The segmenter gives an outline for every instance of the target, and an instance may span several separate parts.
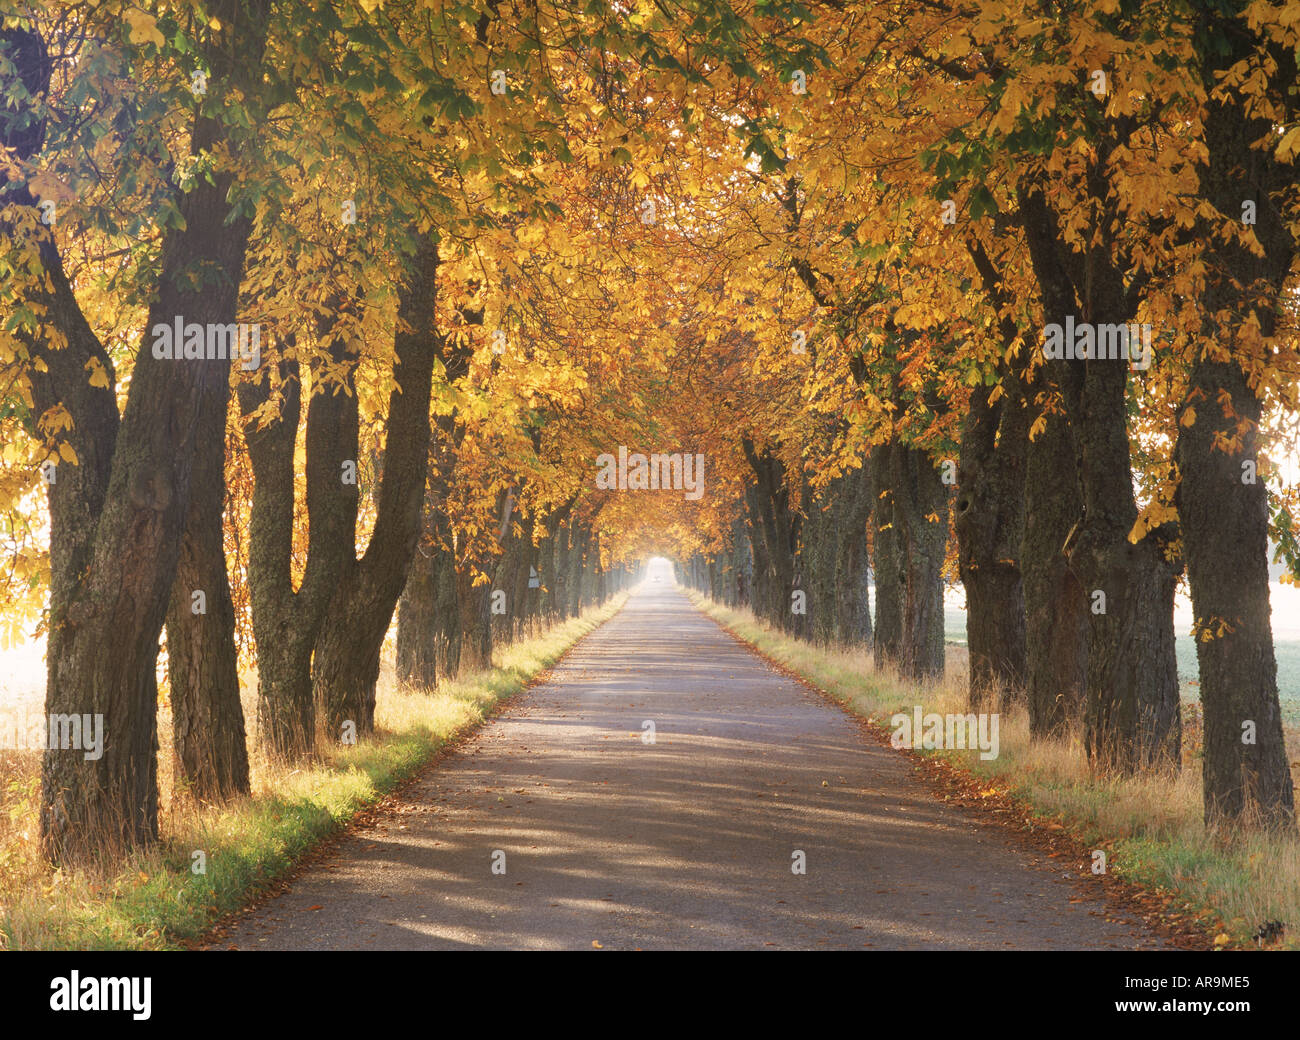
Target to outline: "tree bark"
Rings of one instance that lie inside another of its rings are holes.
[[[460,664],[461,628],[457,591],[457,563],[454,544],[438,555],[434,580],[435,596],[433,611],[436,622],[435,641],[435,651],[438,673],[448,679],[454,678],[459,674]]]
[[[421,233],[399,297],[393,380],[376,522],[363,558],[350,558],[326,613],[316,644],[313,665],[313,688],[318,711],[327,732],[337,739],[348,722],[354,723],[357,737],[373,731],[375,699],[382,647],[418,543],[429,459],[432,373],[439,352],[435,310],[438,265],[438,236],[433,233]]]
[[[259,740],[271,755],[291,759],[310,752],[315,747],[316,721],[311,691],[311,654],[331,598],[353,553],[353,523],[359,495],[357,483],[343,479],[345,464],[356,462],[359,437],[358,401],[353,387],[355,350],[331,335],[335,322],[334,314],[321,314],[316,329],[326,346],[331,364],[347,373],[341,386],[325,383],[318,365],[308,405],[305,436],[308,554],[300,587],[294,592],[292,572],[294,529],[294,458],[302,407],[301,363],[284,359],[276,367],[277,378],[241,384],[239,398],[255,485],[250,512],[248,582],[258,665]],[[279,413],[264,424],[253,419],[278,390],[280,401]]]
[[[1026,448],[1024,528],[1020,546],[1020,567],[1025,607],[1026,663],[1027,695],[1032,739],[1058,739],[1082,723],[1088,658],[1088,599],[1062,550],[1082,511],[1082,499],[1075,476],[1077,469],[1074,445],[1064,414],[1044,411],[1045,426]],[[1048,384],[1040,377],[1031,388],[1030,394],[1046,393]]]
[[[431,428],[430,465],[423,509],[423,530],[398,607],[397,644],[397,674],[400,681],[435,689],[438,675],[454,677],[458,653],[458,623],[444,590],[449,569],[454,577],[455,555],[446,508],[447,497],[454,475],[457,453],[466,430],[453,412],[439,415]],[[461,377],[467,366],[467,351],[449,351],[444,359],[449,380]]]
[[[1085,746],[1095,767],[1125,773],[1156,767],[1177,767],[1180,761],[1181,719],[1172,623],[1173,593],[1182,562],[1174,556],[1177,530],[1157,529],[1133,544],[1127,538],[1138,516],[1133,487],[1127,424],[1128,360],[1099,358],[1079,361],[1053,360],[1046,362],[1064,393],[1078,450],[1083,512],[1065,553],[1089,601],[1089,647],[1086,684]],[[1042,192],[1028,189],[1020,198],[1032,261],[1043,295],[1045,318],[1063,324],[1067,315],[1092,324],[1126,324],[1135,305],[1120,269],[1100,246],[1081,257],[1068,251]],[[1093,196],[1106,200],[1102,155],[1092,176]]]
[[[468,673],[491,667],[491,625],[490,600],[492,589],[489,584],[473,585],[473,567],[468,562],[456,573],[457,609],[460,620],[458,668],[459,673]]]
[[[791,508],[784,464],[767,448],[758,453],[751,438],[743,438],[742,448],[756,481],[746,498],[751,511],[751,522],[762,545],[763,576],[765,596],[763,606],[765,619],[783,631],[790,632],[800,628],[801,618],[792,612],[797,549],[800,533],[800,519]]]
[[[834,570],[837,535],[836,528],[839,508],[840,480],[835,480],[824,489],[815,499],[811,488],[805,480],[802,491],[805,515],[800,526],[800,543],[797,550],[795,587],[806,592],[805,614],[792,619],[797,634],[820,645],[830,645],[833,641],[838,608],[838,582]]]
[[[974,390],[963,425],[959,465],[960,484],[955,503],[954,528],[958,543],[959,572],[967,593],[967,621],[971,705],[979,710],[991,702],[990,691],[999,690],[1000,706],[1023,700],[1027,694],[1026,602],[1020,559],[1026,524],[1026,473],[1030,411],[1024,396],[1024,380],[1029,368],[1028,347],[1022,347],[1015,360],[1003,360],[997,367],[1001,396],[993,402],[993,390],[982,384]],[[966,244],[998,322],[1004,352],[1010,356],[1021,332],[1012,316],[1013,301],[1000,272],[980,241],[972,238]]]
[[[443,549],[429,537],[426,518],[426,536],[417,548],[398,607],[398,621],[396,651],[396,674],[400,682],[433,691],[437,683],[437,645],[436,578]]]
[[[959,572],[966,591],[971,706],[981,708],[993,703],[1000,707],[1023,697],[1026,673],[1025,603],[1019,560],[1024,529],[1026,413],[1013,384],[1011,394],[990,405],[991,388],[982,385],[973,392],[961,439],[958,490],[955,503],[954,526],[958,541]],[[1017,382],[1015,374],[1007,382]]]
[[[892,441],[873,447],[871,455],[871,474],[873,489],[872,561],[876,598],[874,661],[878,670],[888,662],[898,662],[902,652],[905,565],[901,527],[893,484],[896,466],[894,456],[904,449]]]
[[[223,524],[226,495],[224,456],[203,453],[196,457],[192,496],[166,626],[176,780],[200,801],[218,802],[250,792],[249,767],[235,643],[235,612],[227,573]],[[210,401],[198,423],[204,437],[225,438],[226,411]],[[202,602],[195,602],[194,592],[202,593]]]
[[[948,509],[947,494],[939,472],[924,451],[908,446],[896,446],[892,455],[895,470],[894,493],[894,515],[900,529],[904,567],[904,599],[898,664],[904,677],[919,680],[941,677],[944,670],[944,613],[942,569],[945,557],[948,529]]]
[[[1180,473],[1177,502],[1198,634],[1197,650],[1204,723],[1204,817],[1209,826],[1238,822],[1290,829],[1294,827],[1294,793],[1281,719],[1270,612],[1268,576],[1268,492],[1257,467],[1261,403],[1242,366],[1260,360],[1259,343],[1241,342],[1242,331],[1257,327],[1262,338],[1275,334],[1278,302],[1298,250],[1290,225],[1278,216],[1279,199],[1295,185],[1295,167],[1278,164],[1271,146],[1255,146],[1271,137],[1270,120],[1249,117],[1236,97],[1215,99],[1220,73],[1251,54],[1263,41],[1241,29],[1240,5],[1231,5],[1228,17],[1202,10],[1197,36],[1202,82],[1210,95],[1205,118],[1206,160],[1199,169],[1201,192],[1217,212],[1197,229],[1205,247],[1206,289],[1199,306],[1206,322],[1193,364],[1188,395],[1175,451]],[[1223,235],[1218,225],[1240,221],[1243,200],[1255,201],[1259,214],[1253,229],[1263,251],[1260,256]],[[1297,79],[1295,53],[1269,45],[1272,68],[1271,95],[1281,100]],[[1296,103],[1284,101],[1294,121]]]
[[[836,642],[846,646],[871,645],[873,637],[869,598],[868,563],[866,526],[870,518],[872,501],[870,471],[865,459],[861,468],[845,475],[841,480],[838,494],[839,506],[836,512],[836,531],[837,543],[834,567],[836,590],[836,614],[833,637]]]
[[[538,612],[545,624],[552,624],[557,616],[558,584],[559,579],[555,562],[559,540],[560,513],[552,513],[546,520],[547,534],[538,542],[538,569],[540,585],[538,591]]]
[[[56,350],[40,331],[16,330],[48,370],[31,381],[37,411],[63,403],[75,424],[67,439],[82,464],[50,485],[52,582],[46,707],[48,715],[99,715],[105,727],[102,754],[94,759],[75,749],[49,749],[42,760],[41,845],[47,857],[72,866],[152,843],[157,838],[156,659],[190,502],[194,462],[199,453],[223,454],[225,442],[203,443],[198,422],[202,409],[229,393],[229,360],[165,360],[152,356],[149,329],[181,319],[188,323],[233,325],[250,224],[242,217],[229,218],[234,174],[225,168],[174,199],[182,219],[164,235],[158,284],[120,424],[111,379],[106,393],[89,393],[75,384],[87,382],[86,363],[106,356],[77,305],[52,237],[38,245],[46,284],[34,293],[63,346]],[[259,73],[267,28],[267,5],[226,0],[215,5],[212,35],[201,47],[216,91],[237,89]],[[34,34],[10,29],[6,38],[20,40],[18,74],[34,94],[44,91],[51,66],[43,42]],[[191,155],[240,149],[219,120],[199,115],[191,130]],[[43,138],[43,128],[15,125],[8,117],[0,125],[3,141],[31,157]],[[36,205],[27,188],[12,193],[17,205]]]

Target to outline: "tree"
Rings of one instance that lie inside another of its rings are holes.
[[[109,385],[85,389],[43,377],[60,371],[81,383],[86,369],[107,381],[104,351],[81,313],[51,235],[38,238],[38,279],[27,302],[48,318],[48,324],[31,323],[20,332],[39,370],[31,385],[36,409],[43,413],[61,405],[73,418],[67,442],[83,465],[76,479],[50,483],[52,570],[47,710],[50,715],[101,714],[107,731],[103,756],[96,760],[55,748],[47,752],[43,768],[41,826],[44,849],[56,860],[70,865],[157,839],[155,660],[189,507],[196,458],[224,451],[224,437],[204,444],[200,420],[208,408],[217,411],[229,388],[229,361],[160,359],[148,346],[152,330],[178,320],[205,327],[233,325],[249,222],[229,199],[236,171],[219,157],[238,152],[243,134],[230,129],[246,118],[269,29],[266,3],[214,3],[212,23],[198,29],[198,50],[211,72],[211,94],[196,106],[187,154],[214,165],[211,177],[176,186],[171,204],[177,218],[163,237],[158,278],[121,420]],[[19,49],[25,58],[21,79],[28,95],[41,96],[51,74],[44,44],[27,31]],[[144,16],[129,31],[157,53],[152,17]],[[37,203],[27,189],[19,189],[16,205],[34,212]],[[21,148],[30,140],[30,126],[20,130],[17,143]]]

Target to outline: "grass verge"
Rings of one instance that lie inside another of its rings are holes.
[[[1199,705],[1187,704],[1183,769],[1174,775],[1109,778],[1093,776],[1080,740],[1030,743],[1027,713],[1022,710],[1000,712],[998,758],[982,762],[977,751],[922,751],[923,756],[942,756],[952,767],[978,778],[989,795],[1010,796],[1044,829],[1062,829],[1090,849],[1106,851],[1106,871],[1160,895],[1175,914],[1194,917],[1217,947],[1300,949],[1300,838],[1253,833],[1215,834],[1205,828],[1202,811]],[[910,713],[918,702],[926,713],[966,713],[965,667],[950,660],[946,678],[928,686],[905,682],[893,671],[875,669],[870,651],[819,647],[773,630],[746,611],[727,608],[693,592],[687,592],[698,607],[737,637],[887,733],[894,713]],[[1260,943],[1253,938],[1267,922],[1282,922],[1285,930],[1280,938]],[[1300,733],[1287,730],[1293,777],[1300,763]]]
[[[40,862],[36,847],[40,752],[6,752],[0,773],[0,949],[169,949],[205,932],[216,919],[240,908],[294,866],[310,849],[427,764],[444,745],[479,725],[500,703],[526,687],[580,639],[619,611],[627,596],[622,593],[603,606],[496,652],[497,667],[462,677],[433,692],[398,687],[388,663],[377,691],[375,736],[354,746],[325,747],[312,759],[291,766],[269,762],[252,749],[253,795],[222,807],[196,805],[170,791],[170,753],[165,741],[159,761],[164,803],[161,844],[108,872],[51,870]],[[159,721],[160,737],[171,731],[164,708]],[[201,854],[204,873],[194,872]]]

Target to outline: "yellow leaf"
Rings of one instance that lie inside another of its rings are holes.
[[[1280,162],[1288,162],[1300,153],[1300,125],[1293,128],[1282,137],[1277,150],[1277,157]]]
[[[87,361],[85,368],[91,373],[89,382],[92,387],[102,388],[106,388],[110,385],[108,380],[107,371],[101,362],[96,358],[92,358]]]
[[[1189,406],[1184,412],[1180,420],[1181,425],[1189,428],[1195,423],[1196,417],[1195,409]]]
[[[1214,946],[1217,948],[1221,948],[1231,942],[1231,937],[1226,933],[1219,933],[1214,939]]]
[[[945,45],[944,50],[949,57],[956,58],[962,57],[970,53],[971,47],[971,42],[969,38],[963,34],[957,32]]]
[[[60,458],[67,462],[74,464],[78,464],[78,458],[73,448],[67,442],[61,442],[58,449]]]
[[[157,28],[155,17],[141,10],[132,9],[125,12],[124,17],[130,26],[129,41],[136,44],[151,42],[160,47],[166,42],[162,34]]]

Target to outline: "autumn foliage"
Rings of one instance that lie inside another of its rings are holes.
[[[185,0],[171,4],[0,3],[0,336],[4,634],[47,640],[50,712],[104,712],[121,737],[101,762],[46,756],[41,830],[48,855],[67,862],[157,838],[156,715],[159,660],[173,708],[178,766],[199,798],[221,800],[248,790],[247,740],[290,758],[370,730],[384,641],[394,637],[399,677],[426,686],[491,661],[492,646],[608,597],[654,552],[677,559],[691,583],[814,641],[868,644],[919,681],[943,671],[943,587],[961,581],[970,607],[971,703],[1026,703],[1037,739],[1081,733],[1098,772],[1178,768],[1182,741],[1172,597],[1185,580],[1195,607],[1204,709],[1206,819],[1291,827],[1294,813],[1267,610],[1270,553],[1298,572],[1296,460],[1299,4],[1086,2],[1047,6],[992,3],[460,3],[447,0]],[[597,458],[620,452],[703,456],[703,495],[600,487]],[[257,360],[158,355],[155,328],[178,317],[209,328],[257,327]],[[1043,350],[1050,328],[1098,330],[1088,357]],[[256,669],[257,719],[242,717],[239,673]],[[1150,344],[1137,363],[1094,346]]]

